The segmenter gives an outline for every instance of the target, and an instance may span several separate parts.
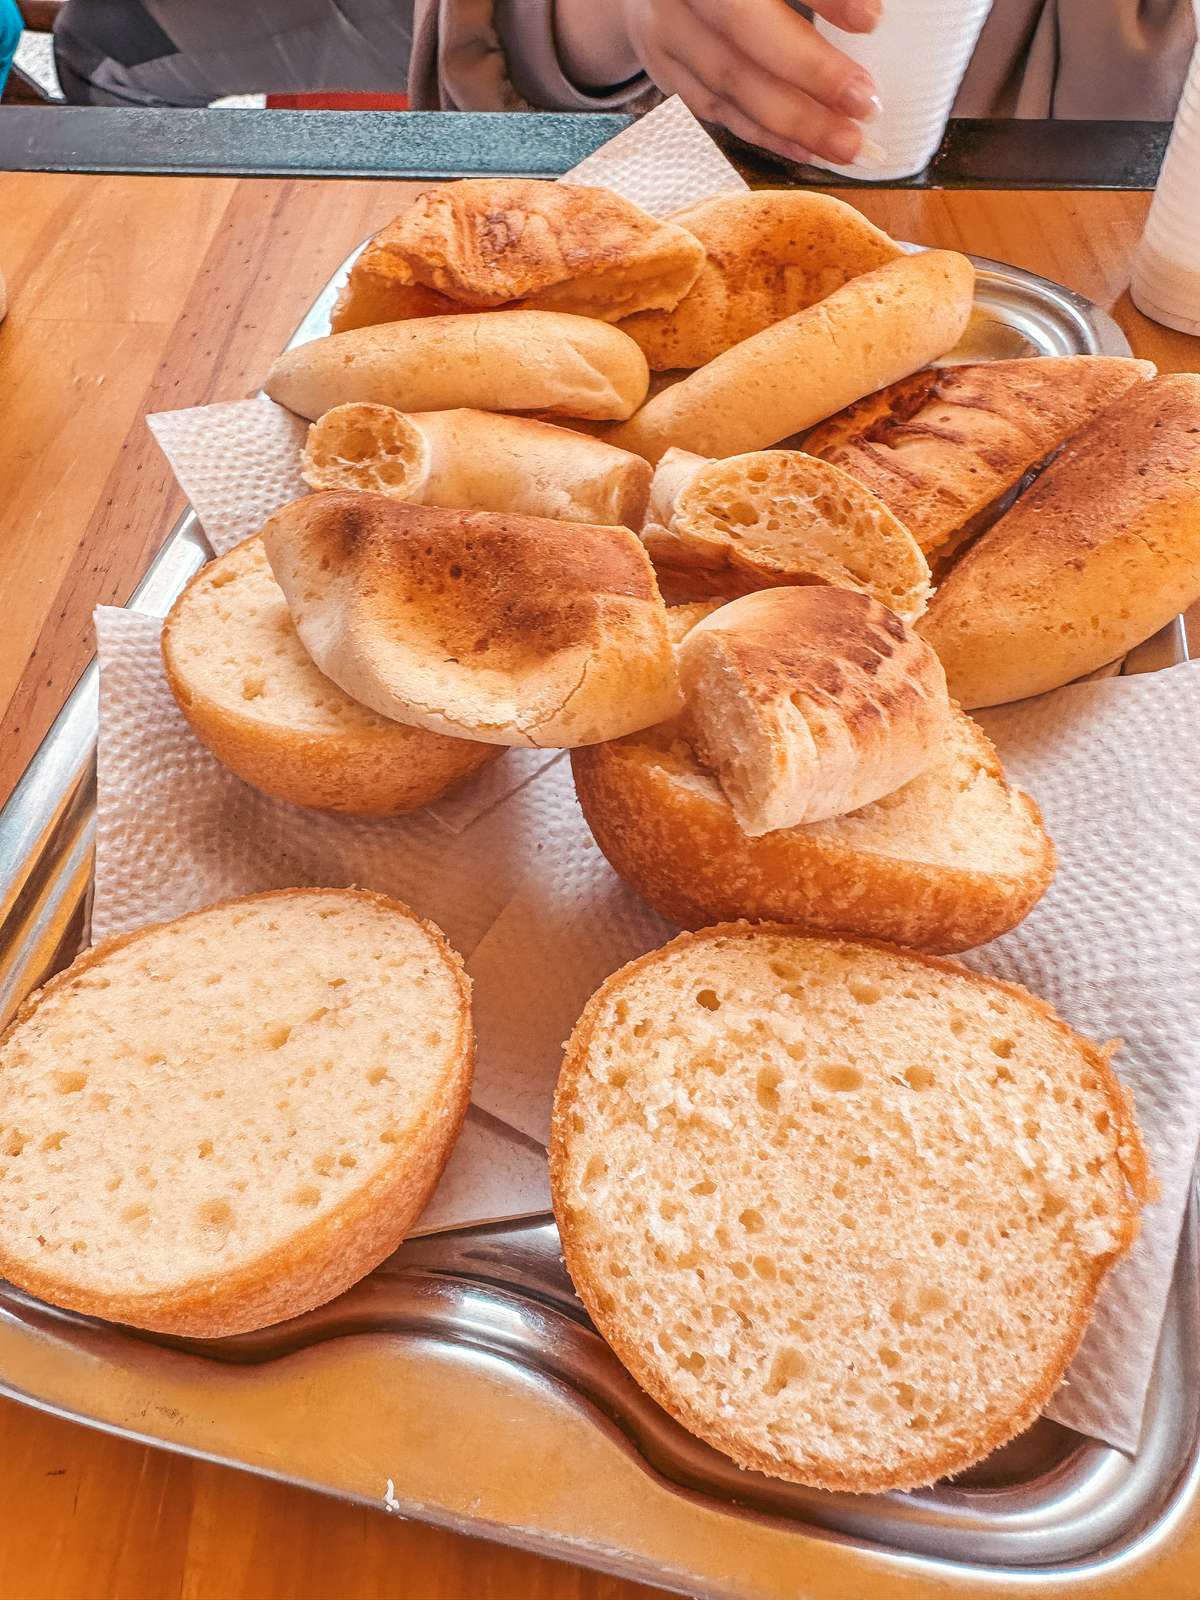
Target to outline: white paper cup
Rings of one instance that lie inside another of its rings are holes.
[[[884,153],[876,160],[861,159],[846,166],[815,159],[815,164],[850,178],[889,180],[914,175],[926,166],[940,144],[953,101],[991,7],[991,0],[885,0],[882,20],[873,34],[849,34],[818,18],[815,25],[824,37],[872,74],[883,108],[881,116],[867,127],[868,136]]]
[[[1192,334],[1200,334],[1200,45],[1194,54],[1142,239],[1135,256],[1130,292],[1135,305],[1146,315],[1167,326]]]

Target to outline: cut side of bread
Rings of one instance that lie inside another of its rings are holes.
[[[956,710],[938,756],[924,772],[900,789],[850,815],[747,838],[716,778],[700,761],[681,721],[572,754],[575,785],[586,820],[601,849],[618,874],[661,915],[687,928],[739,918],[788,921],[812,930],[887,939],[915,948],[950,954],[982,944],[1018,925],[1053,881],[1056,854],[1032,799],[1006,782],[998,757],[983,731]]]
[[[348,890],[289,890],[234,900],[114,939],[85,954],[27,1001],[0,1042],[0,1275],[33,1294],[70,1309],[161,1332],[214,1337],[270,1325],[335,1297],[394,1251],[422,1210],[457,1137],[468,1103],[473,1057],[469,980],[439,930],[383,896]]]
[[[504,753],[500,747],[442,735],[396,722],[356,702],[318,669],[299,640],[283,594],[272,575],[261,537],[253,536],[201,570],[182,593],[163,625],[162,648],[167,682],[191,728],[214,756],[243,780],[273,797],[304,807],[362,815],[396,815],[427,805]]]
[[[786,927],[729,925],[682,937],[614,974],[590,1000],[568,1044],[556,1096],[550,1157],[553,1200],[568,1272],[597,1327],[638,1383],[685,1427],[745,1467],[823,1489],[862,1492],[913,1488],[965,1469],[1030,1425],[1055,1391],[1082,1338],[1105,1274],[1131,1247],[1149,1180],[1130,1100],[1109,1066],[1110,1051],[1082,1038],[1028,992],[892,946],[807,938]]]
[[[886,506],[845,471],[795,450],[770,450],[712,461],[672,449],[659,463],[651,489],[651,519],[642,535],[665,593],[673,600],[686,601],[718,596],[726,599],[783,584],[833,584],[867,593],[908,622],[924,612],[930,592],[930,570],[913,537]]]
[[[864,399],[814,429],[805,439],[805,451],[845,468],[893,510],[927,553],[940,549],[969,532],[1024,475],[1105,406],[1154,373],[1153,363],[1122,358],[1078,356],[1011,360],[926,369]]]
[[[426,437],[410,417],[390,406],[371,403],[348,403],[333,407],[309,428],[301,460],[301,477],[314,490],[351,490],[389,494],[403,500],[420,500],[429,472],[430,450]]]

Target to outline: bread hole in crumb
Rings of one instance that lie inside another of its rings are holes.
[[[332,1175],[334,1162],[334,1158],[332,1152],[323,1152],[314,1158],[312,1164],[314,1172],[321,1177],[328,1177]]]
[[[709,1179],[703,1179],[692,1186],[690,1191],[693,1195],[700,1196],[705,1196],[710,1195],[716,1192],[717,1186],[713,1180]]]
[[[786,982],[798,980],[802,975],[798,969],[791,964],[780,960],[774,960],[769,963],[769,968],[773,975]]]
[[[878,984],[861,978],[851,978],[848,983],[849,992],[855,1001],[863,1005],[875,1005],[882,997],[883,992]]]
[[[1052,1092],[1052,1097],[1056,1104],[1064,1104],[1068,1098],[1068,1091],[1063,1085],[1056,1085]]]
[[[379,1142],[386,1145],[394,1145],[400,1142],[400,1138],[398,1130],[389,1127],[384,1129],[379,1136]]]
[[[659,1203],[659,1213],[663,1220],[670,1222],[682,1212],[683,1208],[680,1203],[665,1196]]]
[[[730,1270],[733,1276],[740,1281],[748,1278],[750,1274],[750,1269],[746,1263],[740,1260],[735,1260],[730,1263]]]
[[[695,997],[697,1004],[703,1008],[712,1011],[719,1010],[721,1002],[713,988],[699,990]]]
[[[45,1152],[57,1151],[61,1149],[63,1143],[67,1136],[66,1130],[58,1130],[45,1136],[41,1143],[40,1149]]]
[[[1104,1157],[1097,1156],[1090,1159],[1086,1164],[1085,1170],[1089,1175],[1094,1177],[1099,1176],[1103,1169],[1104,1165]]]
[[[106,1192],[110,1193],[114,1193],[121,1187],[123,1180],[122,1175],[112,1175],[106,1180],[105,1187]]]
[[[302,1208],[310,1209],[315,1207],[320,1203],[321,1192],[318,1186],[314,1184],[304,1184],[297,1188],[291,1196],[292,1203]]]
[[[901,1381],[892,1386],[898,1404],[906,1410],[912,1410],[916,1402],[916,1392],[911,1384]]]
[[[803,1379],[808,1372],[809,1363],[803,1352],[793,1346],[783,1346],[774,1356],[764,1388],[764,1394],[770,1397],[775,1397],[791,1383]]]
[[[989,1047],[993,1053],[1002,1059],[1008,1059],[1013,1055],[1014,1043],[1012,1039],[1007,1037],[993,1037],[989,1042]]]
[[[854,1092],[862,1088],[864,1081],[862,1070],[847,1064],[821,1066],[816,1072],[815,1077],[818,1084],[823,1088],[833,1092]]]
[[[1111,1124],[1110,1116],[1107,1110],[1102,1110],[1096,1115],[1095,1124],[1098,1132],[1103,1134],[1109,1131]]]
[[[961,1037],[966,1030],[967,1026],[967,1020],[958,1014],[952,1014],[949,1025],[951,1033],[956,1037]]]
[[[838,1219],[841,1226],[849,1230],[853,1230],[857,1228],[857,1218],[851,1213],[847,1212],[842,1214]]]
[[[776,1264],[772,1258],[764,1255],[758,1255],[752,1258],[751,1266],[756,1276],[765,1281],[775,1281],[777,1274]]]
[[[292,1033],[291,1025],[281,1024],[276,1024],[267,1028],[264,1035],[264,1041],[267,1047],[273,1050],[279,1049],[286,1045]]]
[[[2,1152],[9,1157],[20,1157],[27,1142],[27,1136],[14,1127],[6,1134]]]
[[[1023,1131],[1026,1136],[1031,1139],[1037,1138],[1041,1132],[1041,1123],[1035,1119],[1030,1118],[1023,1122]]]
[[[598,1154],[593,1154],[589,1159],[585,1167],[580,1186],[584,1193],[609,1173],[607,1159]]]
[[[767,1064],[759,1069],[756,1080],[756,1097],[759,1105],[766,1111],[777,1112],[780,1106],[779,1086],[782,1081],[782,1074],[778,1068]]]
[[[925,1429],[929,1426],[929,1420],[924,1414],[918,1413],[908,1419],[907,1426],[914,1431],[921,1431]]]
[[[754,1208],[745,1208],[739,1215],[739,1222],[745,1231],[749,1233],[755,1233],[763,1231],[765,1227],[765,1220],[761,1212]]]
[[[570,1123],[572,1130],[576,1133],[582,1133],[586,1125],[585,1120],[581,1114],[573,1111],[570,1115]]]
[[[358,1162],[356,1157],[351,1152],[343,1152],[338,1159],[338,1164],[341,1168],[349,1170],[357,1167]]]
[[[846,1198],[848,1191],[848,1187],[844,1180],[839,1179],[832,1184],[830,1192],[835,1199],[842,1200]]]
[[[890,1346],[881,1346],[878,1353],[880,1361],[886,1368],[894,1368],[899,1365],[901,1358],[899,1352]]]
[[[649,1033],[651,1026],[650,1018],[643,1018],[636,1023],[632,1031],[635,1037],[640,1038],[644,1037]]]
[[[936,1081],[936,1076],[930,1067],[919,1065],[914,1065],[907,1068],[903,1075],[906,1084],[915,1091],[921,1092],[932,1088]]]
[[[620,1090],[627,1086],[629,1076],[628,1071],[622,1068],[615,1068],[610,1071],[606,1080],[608,1086],[613,1089]]]
[[[138,1202],[125,1206],[119,1214],[120,1221],[127,1225],[134,1225],[145,1220],[149,1214],[149,1207],[144,1203]]]
[[[200,1141],[197,1148],[197,1155],[199,1159],[203,1160],[211,1158],[214,1152],[213,1140],[207,1138]]]
[[[88,1081],[87,1073],[77,1070],[57,1070],[52,1075],[52,1081],[57,1092],[64,1095],[78,1093],[84,1089]]]
[[[73,1241],[70,1248],[72,1253],[78,1255],[86,1254],[88,1250],[88,1246],[86,1241],[80,1240]]]
[[[265,677],[261,674],[249,674],[242,679],[242,698],[246,701],[252,701],[258,698],[265,692]]]
[[[378,1065],[368,1070],[365,1076],[367,1083],[373,1086],[377,1086],[390,1078],[388,1070],[385,1066]]]
[[[932,1314],[949,1309],[949,1300],[944,1291],[935,1285],[926,1284],[919,1289],[916,1298],[916,1304],[918,1311],[924,1314]]]
[[[345,986],[348,980],[344,977],[335,977],[328,980],[327,987],[335,989]]]

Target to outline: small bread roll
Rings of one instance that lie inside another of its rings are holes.
[[[672,444],[714,458],[761,449],[804,430],[864,396],[919,369],[952,349],[966,328],[973,304],[974,268],[964,255],[939,250],[907,255],[853,279],[811,307],[774,324],[738,344],[648,401],[631,421],[611,432],[609,441],[657,462]]]
[[[272,365],[264,387],[271,399],[312,421],[345,402],[378,402],[405,412],[434,411],[465,407],[496,411],[544,412],[595,420],[627,419],[645,398],[650,378],[644,357],[633,340],[610,325],[584,317],[544,311],[505,311],[496,313],[429,317],[362,328],[317,339],[283,353]]]
[[[774,323],[816,303],[849,280],[899,257],[902,248],[850,205],[831,196],[804,189],[755,191],[714,196],[676,213],[669,219],[695,235],[706,249],[706,260],[694,284],[673,310],[643,311],[619,324],[639,343],[652,369],[696,368]]]
[[[644,459],[582,434],[528,418],[468,409],[405,415],[380,404],[348,404],[332,409],[308,430],[301,475],[313,489],[353,489],[385,493],[410,502],[447,508],[507,512],[577,522],[640,528],[645,515],[652,469]]]
[[[677,652],[688,720],[701,758],[716,773],[742,829],[749,837],[849,813],[901,787],[932,762],[946,734],[950,713],[944,674],[934,652],[892,613],[865,595],[828,586],[766,590],[730,602],[689,630]]]
[[[673,601],[738,595],[787,584],[830,583],[867,592],[910,623],[926,610],[931,572],[915,540],[886,506],[850,474],[799,451],[764,450],[713,462],[673,448],[659,462],[651,489],[651,520],[642,534],[665,594]]]
[[[162,652],[167,681],[193,732],[220,762],[253,787],[292,804],[340,813],[380,816],[403,814],[429,804],[504,752],[498,747],[409,727],[358,704],[318,670],[301,643],[259,537],[254,535],[202,569],[181,593],[163,625]]]
[[[666,614],[644,546],[630,530],[517,516],[417,507],[372,494],[323,493],[294,502],[272,515],[262,531],[266,550],[304,645],[321,670],[351,696],[385,715],[437,733],[502,745],[568,747],[600,741],[657,722],[679,710],[680,696]]]

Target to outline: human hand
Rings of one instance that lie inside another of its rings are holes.
[[[873,82],[866,70],[839,51],[782,0],[613,0],[631,49],[641,67],[664,93],[678,94],[698,117],[722,124],[741,139],[796,161],[814,154],[839,164],[851,163],[863,148],[862,123],[878,111]],[[878,24],[882,0],[813,0],[812,9],[831,24],[851,32],[869,32]],[[603,0],[591,0],[604,12]]]

